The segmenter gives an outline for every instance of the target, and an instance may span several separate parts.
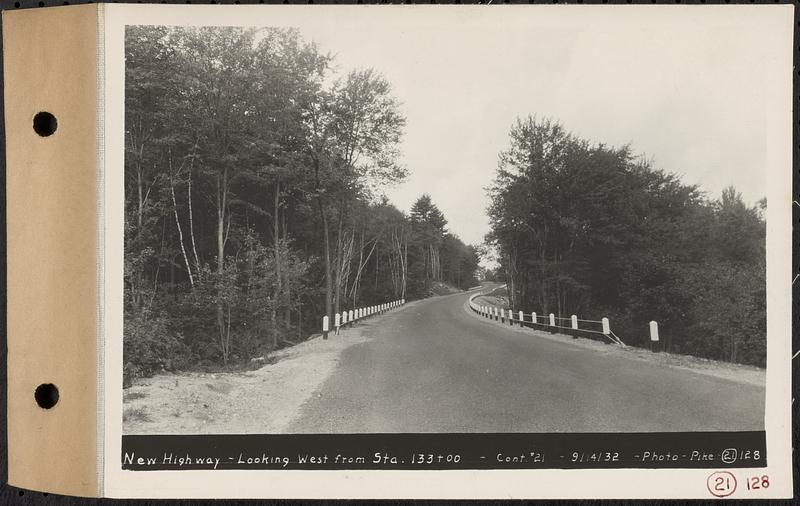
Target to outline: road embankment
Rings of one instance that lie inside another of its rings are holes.
[[[464,311],[474,317],[496,325],[507,331],[532,334],[537,337],[584,349],[602,356],[611,356],[647,362],[675,369],[690,371],[695,373],[759,387],[766,387],[766,369],[753,366],[719,361],[692,356],[663,352],[654,352],[648,349],[633,346],[621,347],[608,341],[594,340],[582,337],[574,337],[563,334],[546,332],[516,325],[512,326],[505,323],[484,318],[470,310],[468,304],[464,304]],[[507,306],[507,299],[496,291],[475,298],[475,303],[500,307]]]
[[[343,331],[337,336],[332,334],[326,341],[320,336],[279,351],[269,357],[270,363],[256,370],[226,373],[194,373],[164,374],[140,380],[124,391],[123,433],[128,434],[207,434],[230,433],[279,433],[297,414],[302,406],[334,371],[342,353],[352,346],[369,341],[370,329],[387,316],[380,315]]]

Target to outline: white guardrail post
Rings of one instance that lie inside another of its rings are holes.
[[[566,330],[562,332],[575,338],[579,337],[579,332],[583,332],[606,336],[611,342],[624,347],[625,345],[618,337],[611,332],[609,319],[605,316],[600,320],[581,320],[575,313],[568,318],[556,318],[554,313],[541,316],[542,322],[538,321],[540,317],[536,312],[530,312],[531,328],[536,329],[538,325],[549,327],[548,332],[557,334],[561,328]],[[480,316],[503,323],[508,319],[509,325],[513,327],[516,320],[520,327],[526,327],[525,312],[519,309],[516,314],[512,308],[507,308],[490,305],[476,304],[475,299],[482,294],[476,293],[468,299],[468,307]],[[653,352],[656,350],[659,339],[657,321],[650,321],[650,334]],[[580,321],[602,325],[602,332],[591,328],[580,329]],[[556,321],[570,320],[570,326],[560,323]],[[403,304],[405,300],[401,299],[398,303]]]
[[[327,339],[328,338],[329,326],[329,316],[325,315],[322,320],[323,339]]]
[[[341,317],[340,313],[336,313],[335,315],[334,324],[335,330],[334,334],[339,336],[339,331],[341,323]]]
[[[658,327],[658,323],[655,321],[650,321],[649,326],[650,333],[651,347],[652,351],[657,351],[658,347],[659,338]]]

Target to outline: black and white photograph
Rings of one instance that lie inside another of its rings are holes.
[[[767,177],[774,162],[768,128],[774,61],[762,52],[765,24],[715,25],[702,16],[610,26],[600,21],[529,27],[524,22],[486,23],[454,10],[448,20],[366,23],[343,30],[334,22],[298,26],[127,25],[125,32],[123,435],[614,433],[764,432],[767,343]]]

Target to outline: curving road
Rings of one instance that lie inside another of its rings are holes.
[[[517,332],[468,313],[464,308],[469,294],[462,293],[413,302],[396,311],[363,322],[375,335],[371,341],[346,349],[336,371],[303,407],[299,416],[287,427],[286,433],[463,432],[617,432],[747,430],[763,430],[764,388],[622,356],[605,354],[528,332]]]

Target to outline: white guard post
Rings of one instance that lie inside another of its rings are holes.
[[[553,313],[550,313],[549,318],[550,322],[550,326],[555,326],[555,317]]]
[[[603,317],[602,320],[602,331],[604,335],[610,335],[610,325],[609,320],[607,317]]]
[[[649,324],[650,334],[650,338],[652,342],[659,342],[658,323],[655,321],[651,321]]]
[[[538,321],[536,312],[532,312],[532,322],[536,324]]]
[[[524,315],[523,311],[520,310],[519,312],[519,316],[520,326],[523,326],[524,319]]]
[[[335,325],[335,335],[339,335],[339,330],[341,323],[341,317],[340,313],[336,313],[335,316],[334,327]]]
[[[571,323],[572,329],[577,330],[578,328],[578,320],[576,315],[572,315],[571,318]]]
[[[329,326],[329,318],[326,314],[323,318],[322,322],[323,332],[323,339],[327,339],[328,338]]]

